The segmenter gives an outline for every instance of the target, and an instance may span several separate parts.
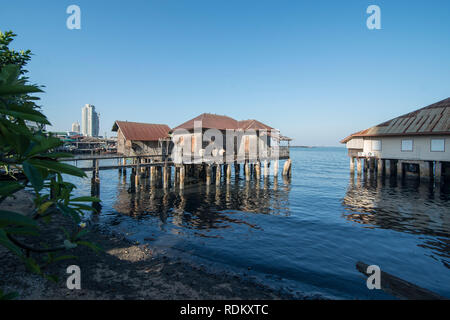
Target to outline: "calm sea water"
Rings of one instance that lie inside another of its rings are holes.
[[[412,179],[401,181],[386,179],[350,177],[346,150],[342,148],[313,148],[308,149],[291,149],[293,171],[291,180],[285,180],[280,176],[275,182],[272,176],[259,182],[233,178],[231,184],[205,186],[201,184],[186,186],[183,192],[173,189],[166,193],[145,183],[135,192],[130,192],[130,171],[125,178],[116,170],[100,171],[102,208],[100,215],[92,219],[108,228],[125,234],[130,239],[149,244],[160,252],[195,261],[220,270],[229,270],[259,279],[267,284],[306,294],[319,294],[327,298],[364,299],[390,298],[388,294],[375,290],[367,290],[365,279],[354,267],[357,261],[378,265],[384,271],[450,298],[450,186],[435,186]],[[77,181],[79,194],[90,195],[90,179]]]

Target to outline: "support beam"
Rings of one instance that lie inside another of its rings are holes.
[[[185,166],[183,163],[180,167],[180,186],[179,184],[180,189],[183,189],[184,188],[185,174]]]
[[[246,181],[249,181],[250,179],[250,170],[248,161],[246,161],[244,165],[244,168]]]
[[[289,159],[291,158],[287,159],[284,165],[283,170],[283,176],[290,176],[291,172],[291,159]]]
[[[231,166],[230,164],[226,164],[226,179],[227,183],[230,183],[231,179]]]
[[[442,173],[442,162],[438,161],[435,162],[434,178],[435,182],[439,183],[440,181],[441,183]]]
[[[274,172],[273,170],[274,177],[278,177],[279,165],[279,161],[277,158],[274,162]]]
[[[269,175],[269,164],[268,160],[264,160],[264,170],[263,174],[265,178],[266,177]]]
[[[361,158],[356,158],[357,166],[357,174],[361,174],[362,172],[362,162]]]
[[[206,184],[209,185],[211,184],[211,176],[212,170],[211,165],[207,164],[206,167]]]
[[[355,173],[355,159],[354,157],[350,157],[350,173],[353,174]]]
[[[432,162],[426,161],[420,161],[419,164],[419,169],[420,179],[424,179],[425,180],[430,179],[430,178],[432,171]]]
[[[403,162],[402,160],[398,160],[397,163],[397,176],[398,178],[402,178],[404,174],[403,166]]]
[[[258,160],[255,165],[255,173],[256,179],[260,179],[261,173],[261,165],[259,160]]]
[[[377,174],[381,176],[382,175],[384,174],[385,170],[385,160],[383,159],[377,159]]]
[[[221,166],[222,166],[221,164],[217,164],[216,167],[216,185],[219,185],[220,184],[221,176],[221,169],[222,171]]]

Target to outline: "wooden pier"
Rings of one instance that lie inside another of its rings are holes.
[[[92,172],[91,187],[91,196],[98,196],[100,192],[100,177],[99,172],[102,170],[118,170],[120,175],[127,176],[127,169],[131,169],[130,182],[131,187],[135,188],[139,186],[141,179],[149,179],[151,185],[167,189],[173,186],[177,186],[182,190],[186,184],[203,182],[209,185],[214,183],[218,186],[223,179],[227,184],[231,182],[232,170],[233,165],[235,177],[239,177],[241,173],[241,165],[243,165],[243,173],[246,181],[263,178],[267,179],[270,174],[270,167],[273,162],[273,168],[272,175],[278,178],[279,170],[279,158],[274,159],[270,158],[259,159],[256,157],[252,157],[231,163],[220,162],[210,163],[201,160],[194,163],[175,163],[169,156],[159,155],[149,155],[129,156],[117,154],[80,156],[72,158],[64,158],[59,160],[66,162],[74,162],[77,167],[80,161],[91,161],[92,165],[87,167],[78,167],[87,172]],[[290,157],[284,156],[285,161],[282,172],[282,177],[290,177],[292,170],[292,163]],[[117,160],[116,164],[101,165],[101,160]]]

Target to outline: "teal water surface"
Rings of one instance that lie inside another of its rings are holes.
[[[137,190],[130,189],[130,171],[124,177],[115,170],[100,171],[102,208],[100,214],[92,220],[114,231],[124,233],[129,239],[145,243],[158,250],[220,269],[238,272],[275,286],[279,286],[305,295],[318,294],[326,298],[363,299],[392,298],[383,292],[367,289],[365,278],[354,268],[357,261],[378,265],[384,271],[450,298],[450,189],[448,185],[436,186],[413,179],[403,180],[372,177],[350,177],[346,148],[291,148],[292,178],[288,180],[280,176],[275,181],[272,175],[265,179],[247,181],[233,176],[230,184],[212,185],[197,184],[186,186],[183,191],[173,187],[168,192],[152,187],[145,179]],[[79,194],[90,195],[90,178],[77,182]]]

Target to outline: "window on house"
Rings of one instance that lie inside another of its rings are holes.
[[[381,140],[372,140],[372,150],[375,151],[381,151],[382,147],[382,145]]]
[[[444,152],[445,150],[445,139],[431,139],[431,151],[434,152]]]
[[[402,140],[401,145],[401,151],[413,151],[413,140]]]

